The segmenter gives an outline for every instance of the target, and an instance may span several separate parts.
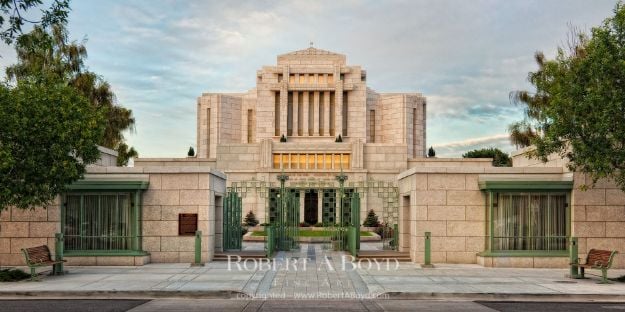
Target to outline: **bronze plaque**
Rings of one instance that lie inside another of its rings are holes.
[[[184,236],[193,236],[197,230],[197,228],[198,214],[179,214],[179,235]]]

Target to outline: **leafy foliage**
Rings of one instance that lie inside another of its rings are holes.
[[[189,149],[187,155],[187,156],[192,157],[196,156],[195,155],[195,152],[193,148],[194,147],[189,147]]]
[[[83,177],[85,165],[96,162],[100,156],[96,145],[104,131],[105,120],[101,112],[97,110],[80,94],[73,88],[65,85],[51,82],[38,83],[23,81],[12,88],[0,86],[0,119],[2,123],[0,130],[0,210],[12,206],[23,208],[45,205],[58,194],[65,191],[65,186]]]
[[[86,70],[84,63],[87,55],[87,51],[84,43],[69,42],[67,31],[63,24],[54,24],[49,32],[41,27],[35,27],[33,31],[18,38],[16,42],[16,48],[18,63],[6,69],[7,78],[12,82],[25,81],[39,82],[44,81],[52,81],[65,84],[75,89],[88,100],[98,110],[106,115],[105,130],[97,144],[116,150],[124,150],[125,141],[123,131],[134,130],[135,120],[132,111],[121,106],[117,105],[115,95],[107,82],[95,73]],[[121,153],[117,163],[127,164],[128,159],[123,159],[129,154]]]
[[[259,222],[254,213],[250,210],[246,215],[244,219],[244,225],[249,226],[255,226],[259,224]]]
[[[554,60],[547,60],[541,52],[536,53],[537,71],[529,73],[529,81],[536,88],[536,92],[521,91],[512,93],[513,100],[526,106],[526,115],[521,124],[533,132],[536,136],[529,136],[529,142],[537,147],[530,156],[546,161],[549,155],[556,154],[569,160],[569,169],[586,173],[592,177],[593,183],[602,178],[612,178],[625,191],[625,6],[619,2],[614,9],[614,16],[607,18],[601,26],[592,28],[590,37],[573,29],[568,51],[560,47]]]
[[[499,148],[486,148],[473,150],[466,153],[461,156],[464,158],[493,158],[493,166],[500,167],[509,167],[512,165],[512,161],[508,154],[501,151]]]
[[[0,11],[3,13],[0,16],[0,38],[8,45],[12,44],[16,37],[22,33],[22,28],[26,23],[31,24],[39,24],[43,29],[55,24],[66,24],[69,11],[69,0],[55,0],[47,10],[41,10],[42,14],[40,21],[32,21],[23,16],[30,10],[44,3],[42,0],[0,0]]]
[[[125,143],[120,143],[118,146],[117,150],[118,154],[117,161],[117,166],[127,166],[130,159],[131,158],[135,158],[139,156],[137,151],[132,147],[129,148]]]
[[[432,146],[428,149],[428,157],[435,157],[436,155],[435,151]]]
[[[1,270],[0,271],[0,282],[11,282],[23,280],[29,278],[30,276],[29,274],[19,269],[3,269]]]
[[[375,213],[373,209],[369,210],[365,220],[363,223],[363,226],[368,227],[376,227],[380,226],[380,223],[378,217]]]

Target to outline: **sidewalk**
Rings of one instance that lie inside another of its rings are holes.
[[[421,299],[437,297],[443,298],[503,298],[541,296],[557,298],[572,296],[581,300],[599,299],[625,301],[625,283],[597,284],[599,278],[592,275],[590,279],[576,280],[566,278],[568,269],[528,269],[486,268],[476,265],[458,265],[442,264],[430,269],[423,269],[415,264],[401,262],[396,270],[393,264],[389,271],[383,266],[380,271],[373,267],[369,269],[341,270],[342,254],[327,253],[315,247],[305,247],[294,253],[280,253],[277,258],[301,261],[307,258],[307,270],[286,270],[280,264],[275,271],[266,267],[239,271],[235,265],[229,271],[227,262],[209,262],[203,267],[192,267],[188,264],[150,264],[140,267],[65,267],[69,274],[61,276],[41,276],[41,282],[26,281],[10,283],[0,283],[0,296],[54,296],[145,297],[149,298],[168,297],[231,298],[251,297],[280,299],[285,298],[332,298],[336,296],[366,298],[406,298]],[[625,276],[625,270],[609,270],[609,277]],[[329,269],[328,263],[334,267]]]

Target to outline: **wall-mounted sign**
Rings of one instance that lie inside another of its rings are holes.
[[[179,235],[184,236],[193,236],[197,230],[198,216],[198,214],[179,214]]]

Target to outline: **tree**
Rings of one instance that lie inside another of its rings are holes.
[[[66,186],[83,177],[86,165],[96,162],[99,158],[99,152],[96,145],[104,131],[105,117],[97,110],[78,92],[73,88],[65,85],[53,83],[35,83],[26,81],[20,82],[14,87],[0,86],[0,119],[2,123],[0,130],[0,210],[13,206],[20,208],[46,205],[58,194],[66,190]]]
[[[342,136],[339,134],[337,138],[336,136],[335,142],[339,143],[342,142],[343,142]]]
[[[187,155],[187,156],[192,157],[196,156],[195,155],[195,152],[193,148],[194,147],[189,147],[189,149]]]
[[[123,143],[120,143],[117,149],[118,155],[116,163],[119,166],[127,166],[128,162],[129,162],[130,158],[135,158],[139,156],[137,151],[132,147],[129,148],[127,144]]]
[[[376,227],[380,226],[380,223],[378,217],[375,213],[373,209],[372,209],[370,210],[369,210],[366,218],[364,222],[363,221],[363,226],[368,227]]]
[[[614,16],[607,18],[602,25],[591,29],[589,36],[572,29],[568,49],[559,48],[555,59],[548,61],[542,53],[536,53],[537,71],[528,73],[529,82],[535,87],[536,92],[520,91],[512,93],[513,100],[526,106],[525,119],[521,122],[536,135],[529,140],[535,147],[530,156],[546,161],[548,156],[554,154],[567,158],[569,169],[589,174],[594,183],[601,178],[613,178],[621,189],[625,189],[625,6],[619,2],[614,9]]]
[[[16,65],[11,66],[6,69],[7,78],[13,83],[26,80],[35,82],[42,81],[56,81],[67,85],[75,89],[86,98],[94,107],[102,112],[107,117],[105,123],[105,130],[97,144],[116,150],[124,150],[125,141],[123,131],[134,130],[135,120],[132,111],[121,106],[116,103],[115,95],[107,82],[95,73],[86,70],[84,64],[87,53],[84,43],[69,42],[67,31],[63,25],[57,24],[52,26],[50,32],[37,25],[30,33],[20,36],[16,42],[16,49],[18,61]],[[128,158],[124,159],[125,154],[121,153],[117,163],[128,163]]]
[[[282,143],[287,142],[287,139],[285,135],[283,133],[280,138],[280,142]]]
[[[246,215],[244,219],[244,225],[249,226],[255,226],[259,224],[259,222],[254,213],[250,210]]]
[[[8,45],[12,44],[15,38],[22,33],[22,28],[26,23],[35,25],[39,24],[41,27],[46,28],[55,24],[63,24],[67,22],[69,7],[69,0],[55,0],[47,10],[42,10],[41,20],[37,21],[28,20],[24,15],[30,10],[42,4],[43,0],[0,0],[0,11],[3,13],[0,16],[0,38]],[[5,21],[8,23],[5,29]]]
[[[428,157],[435,157],[436,154],[435,151],[432,146],[431,146],[428,151]]]
[[[512,161],[508,154],[501,151],[499,148],[486,148],[473,150],[466,153],[461,156],[464,158],[493,158],[493,166],[498,167],[509,167],[512,165]]]

